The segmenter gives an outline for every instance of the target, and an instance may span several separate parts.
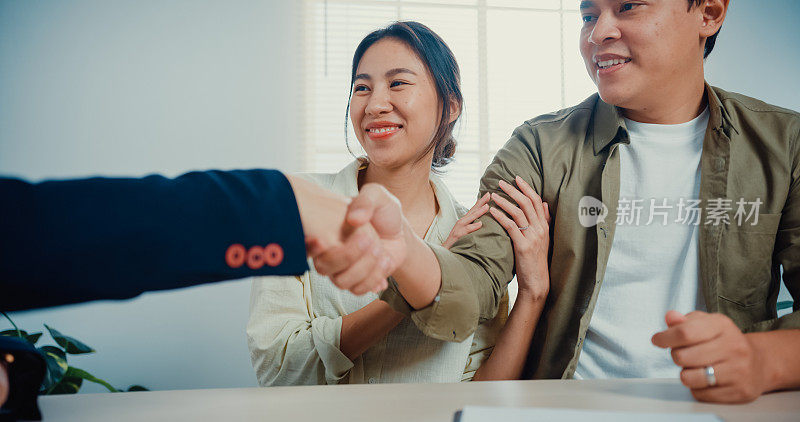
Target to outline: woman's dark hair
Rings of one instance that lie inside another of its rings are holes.
[[[409,46],[424,64],[433,78],[438,96],[442,106],[439,124],[431,142],[426,150],[421,154],[420,159],[433,150],[432,169],[437,169],[450,163],[455,152],[456,142],[452,135],[453,129],[458,119],[450,123],[451,115],[450,105],[452,101],[457,102],[459,118],[463,107],[463,100],[460,84],[460,71],[454,55],[445,42],[428,27],[420,23],[412,21],[398,21],[367,35],[356,48],[352,63],[350,94],[351,98],[357,69],[364,53],[376,42],[385,38],[392,38],[400,40]],[[347,123],[349,119],[349,97],[345,120],[345,134],[347,142]],[[347,148],[352,152],[348,141]]]
[[[721,27],[715,34],[707,38],[706,39],[704,49],[704,59],[708,57],[715,45],[716,39],[721,29]],[[703,2],[703,0],[688,0],[689,6],[689,10],[696,6],[700,6]]]

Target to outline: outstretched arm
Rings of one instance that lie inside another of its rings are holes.
[[[148,291],[179,288],[199,284],[258,275],[301,274],[307,269],[303,230],[291,186],[282,174],[273,170],[191,172],[173,179],[157,176],[141,178],[99,178],[31,183],[16,179],[0,179],[0,196],[4,204],[0,209],[0,273],[4,286],[0,299],[0,309],[9,311],[103,299],[126,299]]]

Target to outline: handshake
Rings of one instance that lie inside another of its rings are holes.
[[[402,265],[407,255],[407,236],[413,236],[403,215],[399,201],[380,184],[364,184],[357,197],[351,199],[325,190],[312,182],[295,176],[288,176],[296,197],[305,237],[307,255],[313,259],[314,267],[318,273],[329,277],[336,286],[357,295],[384,290],[388,287],[387,277]]]

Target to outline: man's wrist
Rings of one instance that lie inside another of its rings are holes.
[[[397,284],[398,290],[411,307],[418,310],[426,307],[432,304],[441,287],[441,273],[438,261],[433,252],[427,244],[415,234],[404,217],[403,235],[407,253],[404,261],[400,264],[392,275]]]
[[[403,262],[399,262],[393,275],[399,287],[403,285],[404,281],[412,277],[411,270],[412,270],[408,264],[414,262],[414,257],[418,254],[418,250],[420,242],[419,239],[410,227],[404,217],[403,219],[403,227],[402,231],[403,240],[406,246],[406,253]]]
[[[744,334],[745,338],[754,354],[754,360],[756,364],[755,371],[760,372],[762,379],[760,388],[762,394],[782,388],[784,383],[781,377],[781,371],[779,367],[780,361],[772,357],[769,348],[764,346],[771,343],[765,340],[763,336],[769,333],[758,332],[756,333],[748,333]]]
[[[342,231],[349,201],[345,197],[326,190],[312,182],[297,176],[287,175],[296,199],[304,234],[308,238],[316,238],[329,246],[341,241]]]

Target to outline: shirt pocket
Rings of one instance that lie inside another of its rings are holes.
[[[723,229],[718,251],[719,257],[719,297],[742,307],[751,307],[757,305],[764,305],[768,297],[772,278],[772,259],[776,235],[780,222],[781,214],[760,214],[756,226],[746,221],[740,227],[734,219]]]

